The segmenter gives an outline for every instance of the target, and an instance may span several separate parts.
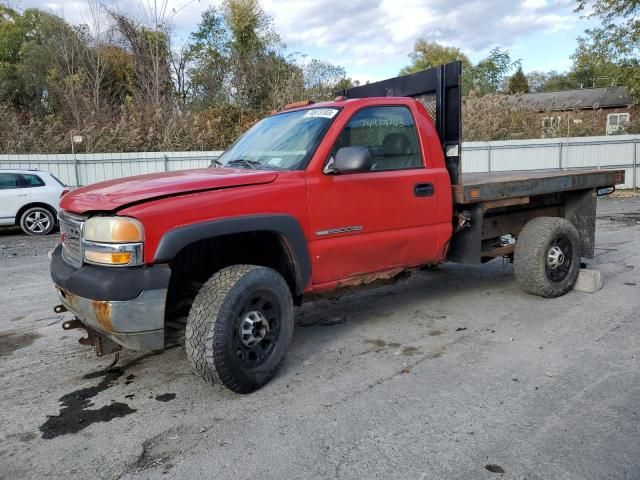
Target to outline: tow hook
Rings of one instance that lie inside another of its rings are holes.
[[[62,326],[63,330],[69,330],[79,328],[84,328],[84,325],[77,318],[75,319],[63,322]]]
[[[56,305],[54,308],[54,312],[58,314],[63,313],[68,311],[68,310],[65,305],[59,304],[61,305]]]
[[[79,339],[79,343],[86,346],[93,346],[95,349],[97,357],[113,353],[116,353],[120,351],[122,347],[115,342],[104,336],[99,334],[92,329],[83,324],[78,318],[74,318],[74,319],[66,321],[62,323],[62,328],[66,331],[80,328],[86,330],[87,336]]]
[[[87,332],[87,336],[79,339],[79,343],[86,346],[95,346],[95,342],[92,334],[79,319],[75,318],[76,319],[66,321],[62,323],[63,330],[67,331],[73,329],[83,329]]]

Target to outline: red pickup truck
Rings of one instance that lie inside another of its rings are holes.
[[[593,257],[596,193],[607,193],[624,180],[623,170],[519,172],[462,176],[460,165],[460,63],[456,63],[344,91],[335,101],[321,104],[302,102],[261,120],[237,141],[210,168],[138,176],[95,184],[74,191],[63,197],[60,212],[61,242],[52,255],[51,274],[62,303],[55,310],[73,312],[76,318],[63,324],[64,329],[83,327],[89,334],[81,342],[95,346],[98,354],[112,353],[123,347],[135,350],[163,350],[169,333],[183,329],[189,364],[205,379],[240,393],[253,392],[271,379],[284,358],[294,327],[294,306],[316,294],[393,278],[409,270],[448,261],[478,264],[503,256],[513,261],[516,278],[527,292],[547,297],[561,296],[574,286],[582,257]]]

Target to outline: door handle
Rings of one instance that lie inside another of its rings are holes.
[[[435,186],[431,183],[420,183],[414,185],[414,192],[415,196],[419,197],[423,197],[432,196],[435,191]]]

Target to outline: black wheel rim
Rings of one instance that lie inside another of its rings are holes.
[[[281,309],[274,295],[266,291],[262,291],[248,295],[242,303],[237,313],[232,343],[233,353],[238,362],[245,368],[254,368],[266,363],[276,347],[279,338],[281,326]]]
[[[545,262],[545,266],[546,274],[549,280],[556,283],[563,281],[570,272],[573,262],[573,248],[570,240],[565,234],[560,234],[553,238],[547,250]]]

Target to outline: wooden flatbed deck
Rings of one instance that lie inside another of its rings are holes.
[[[583,170],[575,169],[569,170],[509,171],[486,173],[468,173],[462,175],[461,183],[453,186],[454,202],[460,204],[468,204],[512,198],[532,196],[562,192],[612,186],[624,182],[625,170]]]

